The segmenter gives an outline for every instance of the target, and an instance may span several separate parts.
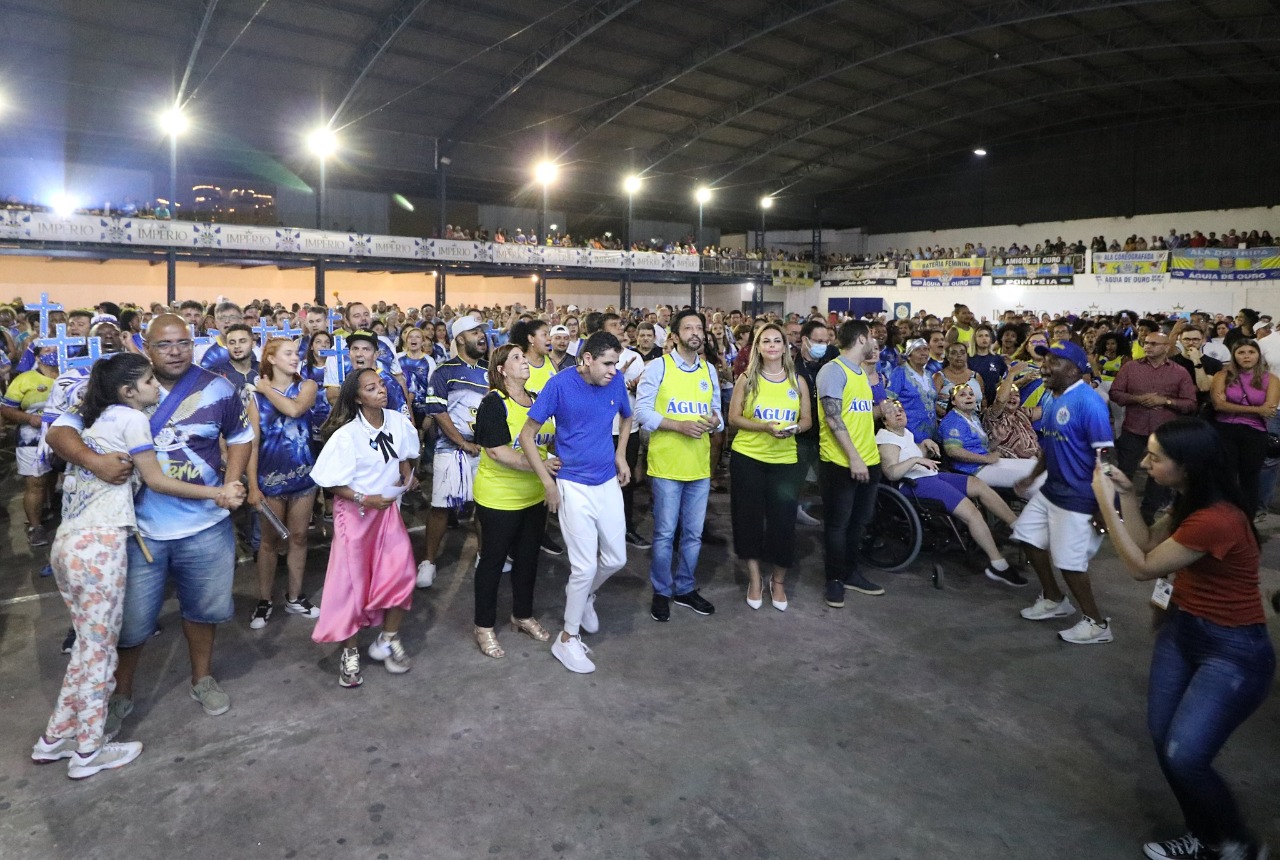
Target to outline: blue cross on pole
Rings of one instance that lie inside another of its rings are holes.
[[[64,309],[62,303],[50,302],[47,292],[40,294],[41,303],[35,304],[26,304],[24,306],[27,311],[38,311],[40,318],[40,326],[38,335],[42,337],[48,334],[49,330],[49,314],[53,311],[61,311]]]
[[[318,354],[325,357],[336,356],[336,360],[338,379],[340,383],[344,381],[347,375],[350,352],[346,344],[346,338],[342,336],[334,336],[333,348],[328,350],[320,350]]]
[[[287,338],[292,340],[303,334],[304,330],[300,328],[295,329],[291,327],[289,320],[286,318],[281,326],[277,330],[277,336]]]
[[[216,335],[219,333],[215,330],[211,331],[212,336],[205,336],[201,337],[196,335],[196,328],[192,324],[189,328],[192,340],[195,346],[207,346],[216,342]]]
[[[103,356],[101,349],[101,338],[96,336],[86,338],[87,344],[87,353],[81,356],[70,358],[67,362],[68,368],[77,368],[90,367]]]
[[[329,308],[327,323],[328,332],[332,334],[335,328],[335,324],[341,324],[344,320],[343,314],[339,312],[336,308]]]
[[[70,366],[70,359],[69,348],[73,346],[84,346],[87,338],[82,337],[68,336],[66,332],[66,325],[59,322],[56,326],[56,337],[39,337],[39,348],[55,347],[57,351],[59,373],[65,373]]]
[[[271,337],[281,331],[278,328],[269,324],[266,319],[261,319],[258,326],[253,327],[252,330],[259,335],[259,345],[264,348]]]

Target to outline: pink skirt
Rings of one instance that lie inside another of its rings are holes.
[[[411,543],[398,507],[394,505],[382,511],[368,508],[360,516],[360,507],[353,501],[334,498],[334,533],[321,601],[320,614],[312,637],[315,642],[342,642],[355,635],[361,628],[382,625],[385,610],[399,607],[409,610],[415,585],[416,571]]]

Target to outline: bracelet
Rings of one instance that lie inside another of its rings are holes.
[[[354,500],[360,507],[364,507],[365,496],[364,494],[357,492],[353,492]]]

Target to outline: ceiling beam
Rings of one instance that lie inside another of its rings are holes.
[[[430,0],[392,0],[393,5],[372,34],[360,47],[343,78],[346,82],[343,95],[330,120],[330,126],[337,124],[353,96],[372,68],[389,48],[391,44]]]
[[[202,46],[215,10],[218,4],[218,0],[203,0],[203,9],[199,24],[196,30],[184,73],[176,94],[175,103],[180,105],[185,97],[186,89],[191,77],[199,51]]]

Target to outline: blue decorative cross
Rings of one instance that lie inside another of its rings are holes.
[[[259,346],[265,347],[269,339],[280,331],[277,327],[270,325],[266,319],[261,319],[258,326],[253,327],[252,331],[258,334],[259,338]]]
[[[42,337],[48,334],[49,330],[49,314],[53,311],[64,311],[63,304],[49,301],[47,292],[40,294],[40,304],[26,304],[24,306],[27,311],[39,311],[40,325],[38,335]]]
[[[287,338],[293,340],[305,332],[302,328],[295,329],[290,326],[290,321],[286,318],[278,329],[276,336]]]
[[[336,360],[338,379],[340,383],[344,382],[348,371],[348,362],[350,354],[346,344],[346,338],[342,336],[334,336],[333,348],[328,350],[320,350],[318,354],[325,357],[336,356]]]
[[[96,336],[85,338],[87,342],[87,353],[81,356],[69,358],[67,364],[69,368],[77,368],[90,367],[98,360],[102,357],[101,346],[101,338]]]
[[[70,359],[69,348],[73,346],[82,346],[86,344],[86,337],[67,336],[66,325],[59,322],[56,326],[56,337],[39,337],[38,348],[42,349],[51,346],[56,348],[58,361],[59,373],[65,373],[70,366]]]
[[[216,343],[216,337],[218,333],[215,329],[211,331],[211,336],[207,336],[201,337],[196,335],[196,328],[192,324],[189,328],[193,343],[197,346],[205,346]]]
[[[330,308],[328,314],[327,326],[329,334],[332,334],[335,327],[335,323],[340,324],[344,321],[343,314],[339,312],[336,308]]]

